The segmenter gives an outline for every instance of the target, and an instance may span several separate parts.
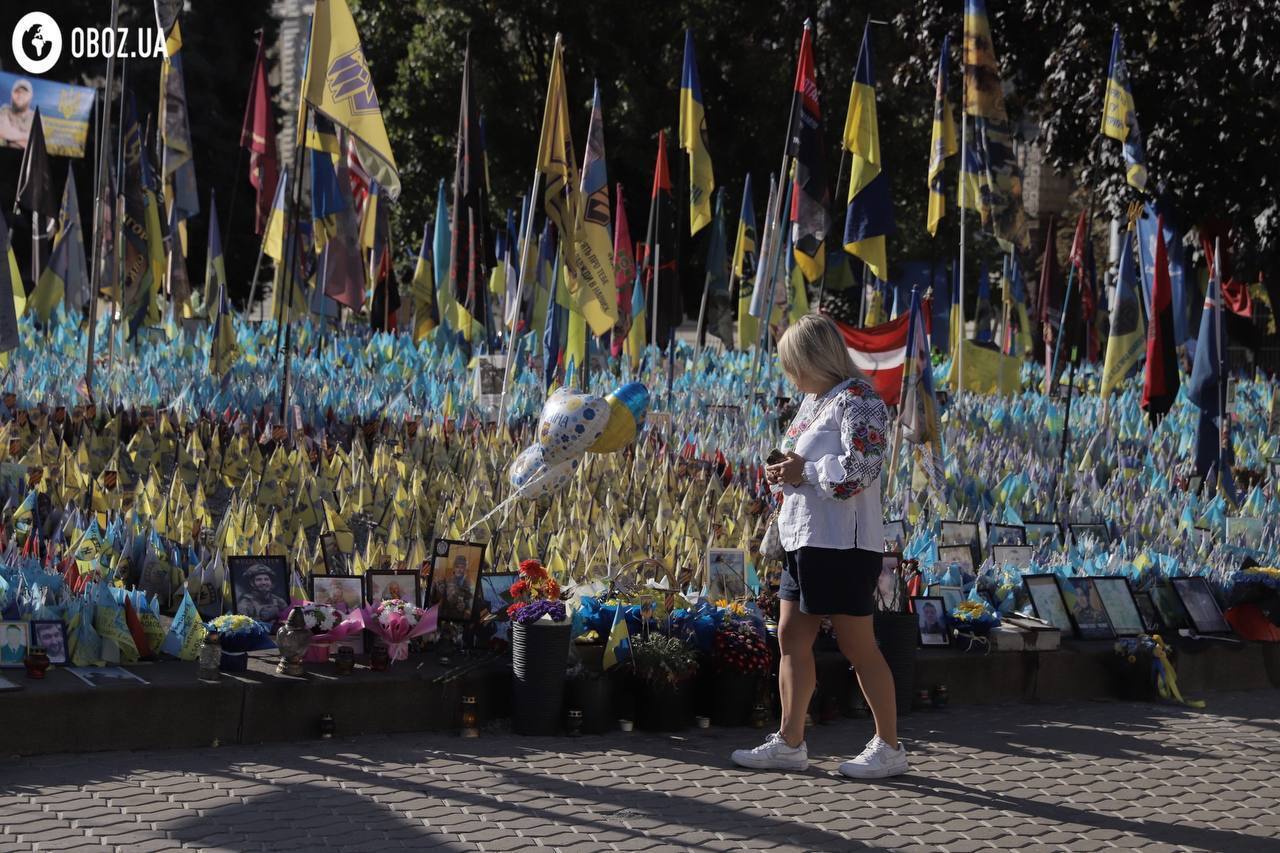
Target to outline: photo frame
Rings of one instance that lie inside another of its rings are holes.
[[[234,556],[226,558],[232,593],[231,610],[233,614],[247,615],[270,626],[282,622],[289,614],[289,573],[286,557],[277,555],[258,556]]]
[[[1061,578],[1062,590],[1068,614],[1075,628],[1076,635],[1082,640],[1107,639],[1114,639],[1116,635],[1092,578],[1088,576],[1078,576],[1069,578]]]
[[[474,380],[474,391],[476,404],[483,408],[496,408],[500,403],[505,374],[506,362],[506,355],[480,355],[475,357]]]
[[[1080,537],[1087,535],[1093,536],[1103,543],[1111,542],[1110,534],[1106,525],[1094,522],[1089,523],[1070,523],[1068,526],[1069,533],[1073,544],[1077,543]]]
[[[68,642],[65,623],[60,620],[31,620],[29,633],[31,646],[43,648],[48,657],[51,664],[58,665],[66,665],[68,661]],[[3,635],[0,633],[0,642],[3,642]]]
[[[321,533],[319,538],[321,550],[327,574],[333,576],[351,576],[351,564],[347,555],[341,549],[335,532]]]
[[[1000,546],[1024,546],[1028,545],[1026,528],[1022,525],[1002,524],[987,524],[987,545],[989,549]]]
[[[724,599],[731,602],[748,597],[746,582],[746,565],[747,555],[744,549],[732,549],[714,548],[707,551],[706,583],[710,599],[714,601]]]
[[[1170,583],[1161,583],[1152,587],[1148,592],[1161,624],[1165,630],[1174,631],[1191,627],[1190,617],[1180,598]]]
[[[30,645],[30,623],[23,621],[0,621],[0,668],[21,668],[25,666],[25,661]]]
[[[365,573],[366,588],[365,592],[366,600],[371,606],[375,606],[387,600],[398,599],[420,606],[422,602],[420,587],[420,577],[417,572],[381,570],[376,570]]]
[[[1012,565],[1020,569],[1031,566],[1036,551],[1032,546],[1024,545],[994,545],[991,550],[992,558],[996,565],[1001,567]]]
[[[901,552],[905,546],[906,540],[905,520],[900,518],[884,521],[884,535],[885,541],[884,550]]]
[[[942,598],[930,596],[911,597],[912,609],[917,621],[918,639],[920,647],[945,647],[950,645],[950,634],[945,606]]]
[[[1145,591],[1134,593],[1134,600],[1141,615],[1147,632],[1151,633],[1161,630],[1161,622],[1150,593]]]
[[[363,606],[365,587],[360,577],[336,575],[313,575],[308,578],[308,594],[312,602],[332,606],[344,613],[348,613]]]
[[[1171,577],[1172,586],[1185,609],[1196,632],[1202,634],[1231,634],[1232,630],[1205,578],[1197,576],[1193,577]]]
[[[945,566],[949,566],[953,564],[958,564],[964,573],[974,574],[976,561],[974,550],[975,546],[971,544],[953,544],[938,547],[938,562]]]
[[[519,575],[515,572],[482,574],[480,578],[481,593],[477,616],[476,643],[482,647],[492,640],[509,642],[511,622],[507,614],[507,608],[514,600],[509,591],[511,586],[518,580]]]
[[[1024,529],[1026,537],[1026,544],[1035,547],[1039,547],[1048,539],[1055,547],[1061,545],[1062,539],[1062,532],[1058,523],[1051,521],[1033,521],[1024,523]]]
[[[970,544],[975,546],[979,545],[979,532],[977,522],[971,522],[955,520],[942,520],[940,524],[940,545]]]
[[[964,599],[963,589],[959,586],[932,584],[927,588],[927,596],[941,598],[944,603],[946,613],[950,614]]]
[[[1070,634],[1073,630],[1073,625],[1069,616],[1065,599],[1056,575],[1048,574],[1024,575],[1023,581],[1025,590],[1032,604],[1036,617],[1058,629],[1061,633]]]
[[[1143,633],[1145,628],[1144,620],[1136,602],[1127,578],[1120,576],[1099,576],[1093,578],[1093,583],[1114,630],[1117,636],[1137,636]]]
[[[436,539],[433,550],[434,559],[431,579],[428,591],[427,606],[439,605],[439,619],[443,621],[469,623],[474,619],[478,594],[478,582],[484,562],[486,544],[441,538]]]

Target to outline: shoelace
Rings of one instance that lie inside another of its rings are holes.
[[[877,752],[879,745],[874,738],[871,742],[870,740],[864,749],[853,761],[858,761],[868,758]]]

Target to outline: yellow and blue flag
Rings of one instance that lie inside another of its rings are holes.
[[[36,313],[42,323],[48,323],[57,305],[64,302],[68,309],[80,310],[87,301],[89,288],[86,275],[87,269],[73,172],[69,169],[62,199],[58,230],[49,260],[29,301],[30,306]]]
[[[1123,236],[1115,295],[1110,315],[1110,331],[1107,343],[1099,394],[1104,397],[1119,387],[1125,378],[1136,369],[1146,352],[1147,342],[1146,330],[1138,288],[1139,282],[1134,253],[1136,229],[1131,221]]]
[[[289,170],[287,166],[281,169],[267,224],[264,231],[263,252],[267,257],[271,257],[278,265],[284,258],[285,206],[285,198],[289,177]]]
[[[612,247],[612,224],[603,132],[603,121],[600,94],[598,84],[595,90],[582,171],[579,197],[582,203],[575,231],[576,275],[570,275],[566,281],[572,306],[589,324],[593,335],[600,336],[611,330],[618,319],[617,297]]]
[[[728,255],[727,238],[724,214],[724,189],[717,193],[711,237],[709,241],[705,270],[705,325],[699,332],[699,344],[704,345],[707,331],[721,340],[725,347],[732,349],[734,345],[733,314],[730,304],[730,259]]]
[[[553,53],[537,158],[537,169],[545,176],[544,201],[547,216],[555,225],[563,245],[569,249],[561,255],[570,275],[576,275],[576,253],[572,248],[576,242],[577,213],[579,205],[579,174],[569,126],[568,97],[563,70],[563,46],[558,35]]]
[[[743,351],[755,345],[759,336],[758,319],[750,314],[757,260],[756,244],[757,240],[757,229],[753,206],[751,176],[748,172],[744,183],[743,197],[732,263],[732,273],[738,292],[737,315],[737,347]]]
[[[869,25],[865,29],[850,95],[849,108],[843,135],[843,145],[851,156],[851,170],[844,238],[845,250],[861,259],[877,279],[888,280],[885,237],[895,231],[887,176],[883,172],[878,130],[875,84]]]
[[[1145,152],[1123,51],[1122,37],[1118,25],[1114,30],[1109,68],[1107,78],[1101,129],[1104,135],[1122,142],[1127,182],[1140,191],[1144,191],[1148,175],[1145,163]]]
[[[605,647],[602,660],[602,669],[608,670],[629,660],[631,655],[630,636],[624,613],[624,604],[619,600],[616,605],[613,623]]]
[[[945,213],[946,203],[946,192],[943,174],[946,159],[956,154],[959,149],[951,102],[947,93],[947,70],[949,55],[949,33],[943,40],[935,80],[935,95],[929,165],[927,179],[929,195],[927,213],[927,229],[931,236],[936,236],[938,225]]]
[[[313,16],[306,74],[302,86],[303,98],[318,112],[350,132],[365,167],[392,201],[400,194],[400,181],[383,121],[379,103],[357,30],[346,0],[316,0]]]
[[[627,335],[625,347],[629,362],[633,370],[638,369],[642,356],[645,344],[647,323],[647,314],[645,298],[640,275],[637,273],[631,296],[631,312],[632,322]]]
[[[712,164],[708,143],[708,131],[691,30],[686,28],[679,112],[679,145],[688,153],[690,165],[690,233],[695,234],[712,221],[711,196],[715,186]]]
[[[424,233],[411,285],[414,309],[413,339],[416,344],[420,342],[440,323],[436,312],[435,287],[431,254],[431,227],[424,224]]]

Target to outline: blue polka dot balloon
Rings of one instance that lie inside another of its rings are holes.
[[[586,394],[562,388],[550,396],[543,407],[538,430],[538,445],[542,450],[544,464],[554,467],[567,460],[580,458],[592,444],[596,442],[603,433],[609,420],[610,408],[605,399],[596,395]]]

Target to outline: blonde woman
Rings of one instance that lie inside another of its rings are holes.
[[[805,713],[816,684],[813,646],[823,617],[831,619],[842,654],[852,663],[875,720],[876,734],[858,756],[838,766],[843,775],[862,779],[890,777],[907,771],[907,753],[897,740],[893,676],[877,646],[873,630],[874,593],[881,569],[884,538],[880,486],[887,416],[885,404],[853,362],[837,326],[827,317],[807,314],[787,330],[778,343],[779,364],[792,383],[806,396],[780,445],[786,459],[766,467],[767,482],[781,488],[784,500],[777,520],[785,557],[780,591],[779,641],[781,653],[779,681],[783,715],[780,730],[755,749],[734,751],[732,758],[737,765],[757,769],[805,770],[809,763],[804,731]]]

